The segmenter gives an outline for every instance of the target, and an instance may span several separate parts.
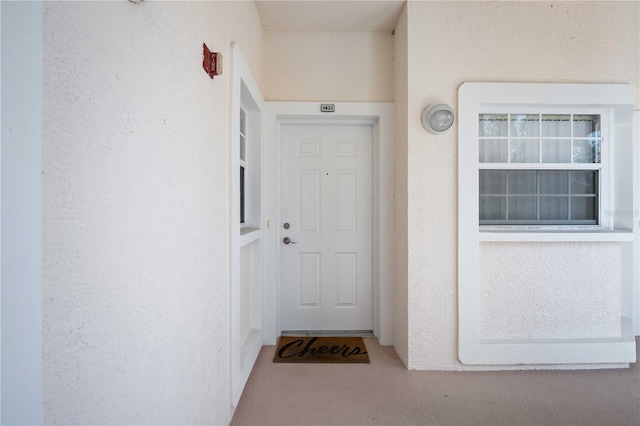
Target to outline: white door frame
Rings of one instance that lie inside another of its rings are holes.
[[[320,111],[320,102],[266,102],[265,123],[264,180],[265,195],[264,204],[268,231],[265,235],[273,249],[264,262],[272,267],[265,269],[263,309],[265,340],[265,344],[275,344],[282,331],[280,315],[280,257],[282,232],[280,215],[281,187],[281,148],[280,131],[283,123],[312,123],[350,121],[355,120],[372,124],[374,129],[373,154],[373,193],[374,199],[373,224],[373,302],[374,334],[382,345],[393,345],[393,278],[394,242],[394,105],[390,103],[335,103],[335,113],[324,113]]]

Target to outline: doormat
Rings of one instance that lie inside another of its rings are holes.
[[[279,341],[273,361],[275,363],[370,363],[367,351],[362,337],[331,337],[327,336],[317,337],[310,336],[304,337],[282,336]]]

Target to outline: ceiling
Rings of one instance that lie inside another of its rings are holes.
[[[256,4],[261,18],[264,30],[269,31],[316,31],[339,32],[393,32],[405,0],[346,0],[342,1],[326,0],[257,0]]]

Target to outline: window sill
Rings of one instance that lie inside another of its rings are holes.
[[[251,243],[261,238],[262,233],[260,228],[250,227],[242,227],[240,230],[240,238],[239,243],[241,247]]]
[[[521,226],[505,227],[489,226],[491,227],[482,227],[479,231],[479,241],[483,242],[518,241],[559,242],[633,242],[635,236],[633,230],[620,230],[597,227],[582,227],[578,226],[564,227]]]

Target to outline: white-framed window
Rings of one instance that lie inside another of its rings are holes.
[[[493,107],[483,108],[478,115],[478,182],[479,211],[478,220],[481,225],[603,225],[601,210],[606,207],[608,196],[608,115],[605,111],[521,107]]]
[[[255,101],[248,95],[244,85],[241,85],[241,92],[245,95],[240,97],[240,104],[235,109],[234,117],[237,127],[234,137],[234,146],[232,151],[235,187],[234,185],[234,221],[239,224],[241,235],[260,229],[261,215],[261,136],[262,129],[261,118],[261,113]]]
[[[459,151],[459,223],[470,232],[483,232],[482,238],[506,238],[506,234],[499,235],[494,232],[511,232],[515,238],[529,238],[517,232],[555,231],[582,232],[585,237],[592,232],[627,232],[635,227],[633,218],[636,213],[632,188],[634,184],[634,147],[631,141],[631,125],[635,99],[633,86],[608,84],[468,83],[459,89]]]
[[[465,83],[458,90],[458,338],[459,358],[464,364],[477,365],[624,363],[635,359],[634,326],[637,334],[638,303],[638,245],[639,177],[638,118],[634,119],[636,88],[630,85],[611,84]],[[603,282],[610,286],[605,292],[611,303],[605,310],[600,292],[603,281],[576,268],[581,259],[575,248],[591,252],[594,259],[606,259],[614,247],[620,258],[604,260],[601,268],[613,274]],[[606,312],[607,319],[616,329],[619,317],[620,336],[606,336],[596,327],[572,321],[582,312]],[[576,337],[559,338],[553,329],[573,323],[588,339]],[[522,327],[522,333],[515,338],[502,328],[502,323]],[[532,317],[511,306],[535,306]],[[556,304],[564,295],[573,295],[562,306]],[[541,322],[549,329],[535,335]],[[566,265],[568,273],[558,270]],[[493,274],[494,270],[510,272]]]

